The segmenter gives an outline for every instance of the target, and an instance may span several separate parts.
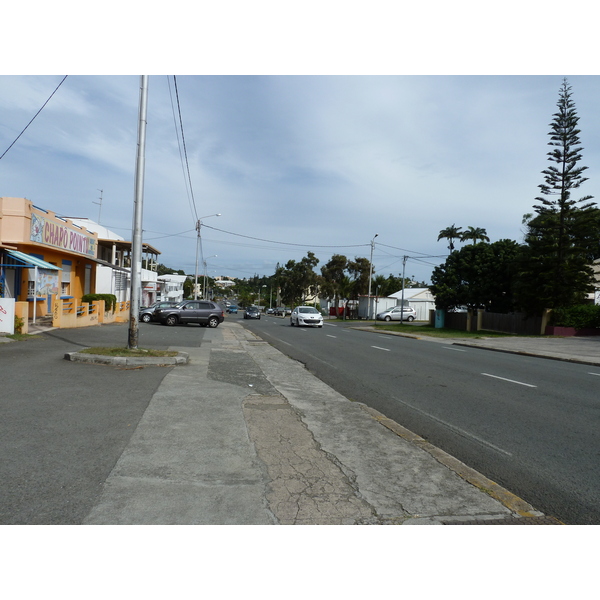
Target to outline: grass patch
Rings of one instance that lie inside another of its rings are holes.
[[[174,357],[178,355],[178,351],[172,351],[149,349],[132,349],[120,347],[95,347],[91,348],[87,348],[80,351],[82,353],[94,354],[103,356],[124,357]]]
[[[397,324],[382,324],[376,323],[374,328],[383,330],[416,335],[422,335],[441,338],[461,338],[470,339],[512,337],[517,337],[512,334],[487,331],[468,332],[463,330],[459,330],[446,328],[437,328],[426,325],[412,325],[396,323]]]
[[[25,341],[31,339],[38,339],[40,336],[36,334],[25,334],[15,333],[13,334],[6,334],[5,337],[9,338],[16,341]]]

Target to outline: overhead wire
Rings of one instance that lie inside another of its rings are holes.
[[[209,225],[203,224],[203,227],[231,235],[268,243],[269,243],[301,247],[324,248],[350,248],[370,246],[370,244],[344,245],[328,245],[306,244],[300,244],[289,242],[284,242],[265,239],[231,232],[214,227]]]
[[[4,152],[0,157],[0,161],[14,145],[32,123],[45,107],[57,91],[68,76],[66,74],[61,81],[46,101],[17,137]]]
[[[173,103],[173,97],[171,87],[170,78],[167,77],[172,110],[175,130],[184,180],[188,200],[194,221],[197,222],[197,212],[193,195],[193,191],[191,188],[191,178],[189,175],[189,165],[187,172],[188,176],[186,180],[186,171],[185,164],[187,161],[187,154],[185,161],[182,151],[182,145],[180,140],[175,111],[175,107]],[[177,97],[178,109],[181,131],[183,137],[183,129],[180,106],[179,105],[179,100]]]

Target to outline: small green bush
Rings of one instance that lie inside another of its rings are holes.
[[[593,328],[600,328],[600,305],[590,305],[580,305],[567,308],[555,309],[552,314],[552,323],[557,326],[572,327],[576,329]]]
[[[14,332],[17,334],[22,334],[22,330],[24,325],[24,319],[15,315],[14,320]]]
[[[115,295],[111,294],[87,294],[82,297],[82,302],[86,302],[91,304],[95,301],[104,300],[105,304],[105,311],[109,311],[114,312],[116,308],[117,299]]]

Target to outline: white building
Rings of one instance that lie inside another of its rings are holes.
[[[408,302],[409,306],[415,309],[417,313],[416,320],[428,321],[429,319],[430,310],[435,310],[435,297],[428,288],[404,288],[404,300]],[[401,290],[389,296],[398,300],[398,306],[401,302],[402,296],[402,290]]]
[[[167,274],[169,275],[164,275],[158,276],[159,294],[159,299],[163,301],[181,302],[184,298],[184,282],[188,279],[186,275]]]
[[[115,294],[117,301],[129,301],[131,294],[131,243],[103,226],[87,218],[69,218],[73,223],[90,231],[98,234],[98,249],[96,273],[96,293]],[[142,306],[149,306],[157,300],[158,286],[156,269],[157,269],[159,251],[147,244],[143,244],[141,277],[142,287],[140,298]]]

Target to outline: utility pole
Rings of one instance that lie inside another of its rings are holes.
[[[134,212],[132,246],[131,273],[130,318],[128,345],[129,349],[138,349],[138,334],[141,281],[142,255],[142,230],[143,196],[145,161],[145,148],[148,88],[148,76],[142,75],[140,81],[139,120],[138,125],[138,136],[134,198]]]
[[[98,224],[100,224],[101,212],[103,197],[103,190],[99,190],[101,189],[97,190],[100,191],[100,195],[99,202],[92,201],[94,202],[92,203],[99,205],[100,207],[99,209]]]
[[[374,238],[371,241],[370,246],[371,244],[370,263],[369,281],[368,292],[368,303],[367,318],[370,319],[372,318],[371,303],[371,288],[372,278],[373,264],[372,266],[373,261],[374,241],[378,234],[375,234]]]
[[[403,256],[403,262],[402,281],[402,285],[401,306],[401,316],[400,325],[404,324],[403,323],[404,302],[405,280],[405,267],[408,256],[404,255],[406,256]]]
[[[204,219],[215,216],[221,216],[221,213],[205,216],[197,220],[196,224],[197,238],[196,251],[195,272],[194,295],[194,299],[197,300],[198,273],[198,260],[199,250],[201,250],[201,235],[202,219]],[[203,288],[204,290],[206,279],[206,272],[204,278]],[[202,260],[206,269],[206,264],[204,259],[202,255]],[[203,291],[203,299],[207,299],[205,297]]]

